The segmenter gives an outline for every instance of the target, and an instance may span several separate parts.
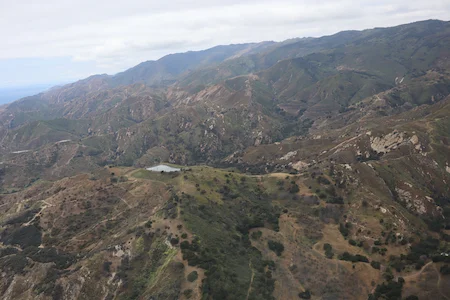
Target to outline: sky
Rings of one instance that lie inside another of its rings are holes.
[[[217,45],[273,40],[278,41],[296,37],[317,37],[331,34],[344,30],[392,26],[427,19],[448,20],[450,15],[450,0],[378,0],[306,0],[279,0],[275,1],[255,0],[229,0],[225,1],[211,0],[167,0],[163,1],[141,0],[0,0],[0,87],[9,87],[51,83],[60,84],[83,78],[95,74],[114,74],[147,60],[154,60],[171,53],[205,49]]]

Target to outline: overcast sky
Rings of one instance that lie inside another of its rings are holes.
[[[229,0],[225,1],[211,0],[168,0],[162,1],[140,0],[0,0],[0,87],[7,86],[55,82],[66,82],[100,73],[114,74],[145,60],[153,60],[170,53],[205,49],[215,45],[269,40],[280,41],[289,38],[311,36],[316,37],[335,33],[342,30],[391,26],[430,18],[448,20],[450,15],[450,0],[444,0],[362,0],[358,1],[336,0],[281,0],[275,1],[253,0]]]

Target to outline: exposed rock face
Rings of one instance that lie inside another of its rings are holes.
[[[393,131],[393,132],[381,137],[371,137],[370,140],[370,145],[373,150],[379,153],[383,152],[386,153],[396,149],[405,141],[405,133],[401,133],[397,131]]]
[[[434,199],[428,196],[418,193],[413,190],[413,185],[406,182],[403,183],[407,186],[403,186],[402,188],[397,187],[396,190],[400,199],[404,202],[406,208],[420,215],[426,215],[424,214],[435,216],[442,216],[442,208],[437,205],[436,204]],[[411,188],[411,190],[407,189]]]
[[[418,139],[417,135],[415,135],[410,138],[410,142],[414,145],[418,144],[419,143],[419,139]]]
[[[296,49],[297,42],[260,56],[210,66],[181,78],[169,77],[169,86],[126,85],[131,81],[116,81],[111,88],[108,77],[78,83],[0,109],[0,290],[0,299],[160,299],[201,298],[203,293],[210,299],[222,298],[226,291],[228,299],[296,299],[305,287],[320,299],[364,299],[384,282],[383,271],[398,258],[403,260],[425,236],[433,236],[427,227],[429,219],[444,229],[450,226],[448,195],[450,178],[450,64],[445,65],[450,42],[450,22],[436,27],[413,25],[412,30],[401,30],[400,40],[390,34],[381,37],[379,29],[370,40],[366,30],[355,44],[346,41],[348,33],[338,38],[345,46],[312,55],[302,54],[304,47]],[[3,241],[9,243],[19,226],[26,228],[39,225],[39,256],[27,249],[5,258]],[[420,282],[412,282],[409,270],[415,267],[408,258],[405,270],[396,271],[396,276],[405,276],[404,295],[416,294],[416,287],[427,287],[426,295],[437,295],[440,287],[450,286],[450,277],[439,276]],[[181,174],[149,173],[141,167],[168,162],[191,166]],[[380,264],[380,270],[361,263],[336,259],[345,251],[352,255],[361,254]],[[443,237],[427,255],[419,253],[427,271],[435,268],[426,261],[450,245]],[[384,54],[390,47],[397,47],[402,66]],[[270,247],[269,240],[282,244],[285,250],[279,259]],[[417,68],[417,75],[403,83],[402,70]],[[75,261],[68,267],[56,267],[67,252]],[[422,45],[435,47],[412,57],[409,50]],[[376,241],[384,241],[386,255],[371,250]],[[325,250],[325,243],[337,250],[332,261]],[[185,278],[194,270],[200,275],[194,284]],[[23,263],[25,272],[5,270]],[[18,217],[22,223],[2,224]],[[270,270],[274,280],[263,280]],[[50,246],[60,252],[47,255]],[[233,277],[238,265],[241,276]],[[248,234],[253,239],[240,242]],[[145,81],[155,81],[155,75]]]
[[[297,155],[297,151],[293,151],[289,152],[279,159],[282,160],[288,160],[296,155]]]
[[[422,200],[423,199],[418,199],[416,195],[414,198],[411,192],[398,188],[396,188],[396,192],[397,192],[401,200],[405,202],[407,208],[415,211],[419,214],[425,214],[426,212],[426,208]]]
[[[310,165],[307,163],[302,161],[298,161],[298,162],[292,164],[292,167],[297,170],[299,171],[304,169],[308,167]]]
[[[410,139],[411,140],[409,140],[416,150],[421,153],[422,151],[422,146],[420,142],[419,141],[419,137],[418,139],[417,135],[413,135]]]
[[[254,145],[257,146],[261,144],[262,142],[263,137],[262,136],[262,132],[259,132],[256,138],[255,137]]]

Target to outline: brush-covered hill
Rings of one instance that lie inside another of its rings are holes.
[[[300,299],[431,299],[445,299],[449,293],[450,183],[450,22],[431,20],[394,27],[342,32],[328,37],[216,47],[208,50],[167,56],[155,62],[146,62],[115,76],[99,75],[0,107],[0,263],[5,271],[0,283],[0,292],[4,299]],[[142,168],[164,162],[186,166],[181,173],[151,173]]]
[[[450,278],[447,274],[448,260],[442,253],[448,253],[448,245],[437,232],[429,231],[421,216],[429,211],[419,212],[391,199],[388,186],[376,172],[393,172],[389,166],[376,165],[328,163],[320,165],[311,165],[298,174],[276,173],[255,176],[243,174],[231,169],[217,169],[205,166],[188,168],[179,173],[153,173],[142,169],[111,167],[101,168],[89,174],[82,174],[57,181],[38,181],[28,188],[1,197],[2,224],[0,262],[3,273],[0,284],[3,299],[237,299],[299,299],[365,299],[382,299],[384,295],[396,300],[415,295],[423,299],[441,299],[447,294]],[[403,192],[399,191],[399,199],[410,192],[414,202],[415,190],[407,188],[416,181],[403,181]]]
[[[254,73],[235,77],[202,87],[184,87],[178,84],[168,87],[150,87],[141,83],[110,88],[106,76],[95,76],[82,81],[13,103],[2,111],[2,136],[1,153],[5,163],[17,157],[17,151],[23,157],[29,157],[32,152],[36,158],[24,160],[33,165],[28,177],[36,178],[41,171],[42,162],[51,160],[48,155],[63,157],[68,155],[53,145],[61,141],[71,140],[80,151],[71,150],[72,155],[99,165],[110,163],[140,166],[152,164],[156,161],[168,161],[185,164],[208,163],[220,163],[223,159],[237,151],[242,151],[251,146],[279,142],[288,137],[305,135],[311,126],[325,128],[331,119],[349,110],[356,110],[370,99],[384,93],[390,93],[383,111],[378,108],[369,113],[395,114],[422,104],[437,102],[448,94],[449,78],[446,60],[449,43],[448,22],[428,21],[386,29],[352,32],[347,35],[364,35],[359,40],[334,48],[300,57],[282,60],[267,69]],[[281,48],[311,41],[307,40],[280,45]],[[335,122],[336,127],[346,125],[342,122]],[[351,121],[358,121],[356,115]],[[286,56],[293,55],[288,50]]]

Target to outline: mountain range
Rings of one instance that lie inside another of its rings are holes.
[[[168,55],[156,61],[148,61],[115,75],[96,75],[0,106],[0,263],[3,273],[0,282],[0,294],[5,299],[450,299],[450,51],[450,21],[428,20],[394,27],[342,32],[319,38],[298,38],[285,41],[218,46],[207,50]],[[145,169],[162,163],[181,168],[180,173],[155,173]]]

